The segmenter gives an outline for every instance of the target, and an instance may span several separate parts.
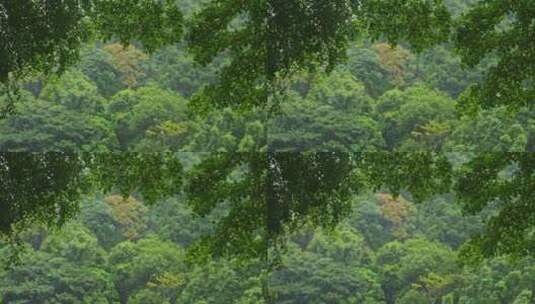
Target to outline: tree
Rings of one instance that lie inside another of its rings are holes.
[[[110,63],[119,71],[122,84],[128,88],[133,88],[137,86],[140,79],[144,76],[140,66],[142,62],[146,60],[149,57],[144,53],[133,46],[132,45],[126,46],[115,43],[116,44],[110,44],[103,47],[104,50],[111,54],[112,58]]]
[[[203,85],[214,82],[216,77],[215,71],[218,67],[218,61],[213,66],[201,67],[186,50],[185,44],[177,46],[169,46],[157,51],[144,62],[142,64],[143,70],[149,80],[157,83],[164,88],[177,92],[187,98],[198,92]]]
[[[113,97],[107,108],[107,114],[112,118],[115,123],[115,131],[122,150],[135,149],[136,144],[142,139],[146,132],[168,122],[173,122],[182,123],[187,120],[186,103],[185,99],[181,96],[173,92],[160,89],[155,86],[149,86],[135,90],[129,89],[120,92]]]
[[[2,182],[2,211],[0,217],[0,228],[3,233],[9,235],[15,229],[14,225],[23,225],[34,222],[52,225],[65,223],[67,219],[72,217],[76,212],[82,184],[79,173],[82,168],[77,159],[68,155],[56,153],[35,154],[23,153],[1,153],[0,158],[0,174]],[[13,197],[13,193],[18,194]]]
[[[399,301],[400,304],[407,304],[411,303],[416,304],[425,304],[429,303],[427,298],[421,293],[415,290],[411,289],[402,296]]]
[[[148,218],[149,216],[149,226],[150,232],[157,234],[162,239],[171,241],[185,248],[191,245],[204,235],[208,235],[213,227],[211,223],[221,215],[225,211],[215,212],[211,217],[201,218],[192,212],[188,207],[186,197],[179,197],[166,200],[157,204],[149,209]]]
[[[458,290],[459,296],[459,303],[487,303],[490,301],[496,302],[511,303],[533,300],[531,295],[533,291],[531,283],[535,273],[533,268],[531,259],[520,260],[512,262],[503,257],[490,260],[480,264],[476,270],[472,267],[466,269],[465,278],[470,283]]]
[[[335,244],[329,242],[327,238],[319,237],[304,251],[294,245],[290,245],[288,252],[283,258],[280,266],[273,273],[270,279],[269,290],[277,303],[368,303],[373,304],[382,302],[383,298],[379,283],[377,274],[366,268],[366,260],[360,260],[359,255],[344,248],[351,245],[351,249],[361,250],[358,243],[344,244],[341,240]],[[344,231],[344,238],[355,237],[354,232]]]
[[[141,202],[132,197],[125,198],[119,195],[112,195],[102,198],[94,198],[84,199],[80,213],[82,222],[93,232],[103,247],[109,249],[118,243],[125,240],[139,240],[146,232],[147,228],[147,207]]]
[[[190,181],[186,188],[190,205],[196,213],[204,216],[227,201],[233,202],[233,207],[229,213],[220,220],[214,232],[202,245],[212,255],[237,254],[241,256],[267,257],[269,247],[279,244],[285,232],[295,230],[300,224],[309,221],[324,227],[338,222],[349,209],[347,201],[353,191],[346,179],[350,179],[349,163],[352,159],[347,155],[340,155],[328,152],[322,153],[245,153],[218,153],[210,155],[190,172]]]
[[[373,264],[373,254],[370,248],[365,243],[363,239],[356,230],[346,225],[343,224],[335,230],[325,231],[313,231],[313,237],[304,249],[309,252],[317,254],[323,257],[327,257],[336,262],[345,263],[348,265],[359,265],[364,266]]]
[[[146,219],[147,208],[139,201],[132,197],[125,198],[118,195],[105,197],[104,201],[111,206],[111,211],[117,224],[117,227],[125,239],[131,240],[135,240],[139,239],[147,228]]]
[[[115,287],[119,296],[120,303],[128,303],[130,298],[140,290],[152,283],[157,284],[167,276],[180,275],[184,270],[184,254],[182,249],[176,245],[169,242],[160,241],[156,238],[146,238],[135,243],[128,241],[120,243],[111,250],[109,260],[112,276],[113,274]],[[177,284],[179,288],[182,284]]]
[[[75,154],[50,152],[48,153],[0,153],[0,177],[2,181],[0,227],[3,237],[11,238],[35,224],[43,224],[50,227],[59,227],[77,214],[81,196],[98,189],[108,192],[114,189],[123,194],[137,192],[149,203],[178,192],[182,183],[182,166],[176,155],[166,154],[108,154]]]
[[[387,243],[394,240],[394,237],[392,233],[392,224],[389,220],[385,218],[379,207],[376,197],[367,193],[357,196],[354,200],[352,214],[344,221],[350,226],[357,230],[366,241],[366,245],[375,250]]]
[[[454,113],[454,102],[442,93],[420,86],[415,86],[402,91],[395,89],[384,94],[379,100],[377,107],[378,115],[384,126],[383,132],[388,149],[392,150],[395,149],[414,150],[414,147],[409,146],[403,147],[404,142],[410,137],[412,132],[417,130],[419,127],[423,127],[431,122],[444,122],[452,118]]]
[[[533,292],[529,290],[525,289],[527,290],[523,290],[514,301],[513,304],[520,304],[529,303],[533,298],[532,293],[533,295]]]
[[[386,299],[386,303],[395,303],[396,298],[411,288],[411,284],[420,282],[433,273],[433,276],[446,276],[455,272],[456,268],[455,258],[452,252],[446,247],[440,244],[431,242],[421,239],[412,239],[402,243],[395,241],[385,245],[377,252],[377,262],[381,269],[381,283]]]
[[[104,262],[104,251],[97,245],[97,240],[82,227],[71,224],[68,228],[58,233],[52,233],[46,238],[40,250],[36,251],[29,248],[20,265],[12,266],[1,279],[2,288],[1,301],[8,303],[84,303],[88,302],[95,303],[108,303],[117,297],[113,290],[112,275],[101,266]]]
[[[52,104],[58,104],[63,106],[70,110],[78,111],[88,113],[92,113],[102,111],[103,107],[103,102],[102,98],[99,94],[96,85],[90,81],[82,73],[74,71],[67,71],[61,78],[52,80],[48,83],[44,87],[40,94],[39,98],[49,102]]]
[[[71,0],[59,3],[46,0],[34,1],[26,0],[24,1],[6,1],[0,7],[0,23],[3,29],[0,33],[0,54],[3,59],[0,69],[0,79],[3,83],[9,78],[10,73],[21,74],[28,70],[38,72],[62,71],[78,59],[79,49],[82,43],[88,41],[91,37],[98,36],[109,40],[113,36],[125,43],[131,42],[134,38],[144,43],[150,50],[166,43],[171,43],[180,39],[182,30],[182,18],[180,13],[171,1],[160,2],[148,0],[122,1],[87,1]],[[144,24],[143,30],[136,26],[140,22]],[[123,15],[118,17],[117,12]]]
[[[44,241],[40,249],[40,251],[48,253],[54,256],[64,258],[71,262],[76,263],[81,266],[86,265],[96,265],[104,263],[105,259],[105,253],[98,244],[98,240],[84,227],[79,225],[68,225],[67,229],[63,229],[57,233],[51,233]]]
[[[228,108],[217,113],[212,113],[204,118],[195,120],[194,130],[188,140],[188,144],[181,150],[187,152],[202,152],[229,153],[261,152],[266,150],[267,140],[266,141],[267,124],[267,115],[259,112],[243,113],[237,113]]]
[[[372,2],[361,5],[340,1],[327,4],[317,0],[308,0],[306,4],[295,1],[259,1],[237,4],[230,1],[210,2],[191,18],[187,41],[196,60],[201,63],[208,63],[224,50],[229,50],[230,63],[219,70],[219,83],[206,88],[197,101],[208,100],[213,104],[239,106],[235,104],[236,95],[242,106],[266,105],[270,83],[278,73],[286,74],[296,67],[303,67],[309,60],[332,67],[343,58],[349,40],[356,35],[356,29],[367,28],[376,37],[383,34],[394,43],[404,38],[419,48],[445,39],[449,28],[449,17],[446,9],[442,3],[413,2],[407,1],[401,4]],[[40,3],[26,2],[21,5],[8,5],[1,7],[5,13],[2,22],[10,21],[2,36],[2,41],[13,41],[12,48],[2,50],[8,59],[1,69],[3,83],[7,79],[9,72],[20,72],[29,67],[37,71],[50,71],[54,67],[62,68],[77,59],[79,44],[94,35],[107,39],[116,36],[123,44],[136,39],[151,51],[164,44],[179,41],[182,31],[182,15],[171,1],[162,2],[146,0],[108,2],[104,1],[89,1],[79,6],[76,0],[67,3],[45,6],[51,13],[62,18],[67,17],[68,22],[60,24],[39,17]],[[26,35],[15,36],[17,32],[27,32],[37,43],[23,53],[27,43]],[[57,31],[31,30],[26,21],[48,28],[57,28]],[[385,18],[385,12],[392,5],[396,6],[398,14]],[[243,27],[228,26],[241,18]],[[145,23],[144,30],[137,30],[137,22]],[[404,18],[415,12],[419,12],[418,18]],[[259,87],[253,85],[258,81],[262,83]],[[24,5],[26,9],[18,11]],[[217,15],[225,18],[213,18]],[[91,24],[96,31],[92,32]]]
[[[124,239],[124,237],[117,228],[117,224],[112,213],[111,206],[107,204],[102,200],[97,198],[91,199],[86,198],[81,202],[80,211],[80,220],[95,236],[97,238],[100,245],[107,250],[111,248]]]
[[[375,111],[372,99],[368,97],[363,86],[350,74],[346,72],[336,72],[327,77],[311,84],[311,87],[305,98],[301,98],[294,94],[289,95],[282,107],[282,112],[268,122],[268,131],[267,138],[269,151],[284,151],[292,152],[315,151],[360,152],[379,150],[385,146],[380,131],[379,123],[373,119]]]
[[[444,4],[439,1],[367,1],[363,3],[340,1],[251,1],[244,3],[222,0],[208,2],[189,18],[186,43],[195,61],[205,65],[218,60],[225,54],[224,63],[216,70],[217,78],[192,98],[192,104],[210,109],[215,105],[228,105],[248,109],[258,105],[261,110],[280,101],[279,88],[283,94],[293,75],[303,71],[324,70],[330,71],[342,60],[350,42],[364,29],[371,39],[395,43],[418,50],[446,40],[450,33],[450,16]],[[423,154],[395,160],[391,157],[350,155],[331,156],[318,168],[320,156],[311,153],[294,158],[295,166],[283,159],[280,164],[312,176],[293,175],[281,170],[288,175],[281,178],[278,171],[279,161],[271,162],[275,157],[261,148],[257,156],[247,153],[234,157],[207,156],[207,164],[194,167],[187,194],[192,194],[191,205],[202,214],[209,213],[215,205],[239,201],[235,210],[222,225],[229,236],[238,236],[237,230],[226,229],[234,223],[239,226],[244,222],[233,220],[251,211],[255,215],[269,220],[248,219],[245,228],[265,227],[264,232],[275,228],[273,236],[283,233],[302,221],[293,217],[296,213],[321,225],[335,225],[348,211],[348,203],[341,200],[362,188],[362,180],[374,187],[392,186],[398,192],[406,188],[420,198],[435,191],[448,191],[443,186],[433,189],[437,181],[451,180],[451,167],[443,161],[447,156],[417,158]],[[178,41],[182,28],[182,19],[175,4],[169,2],[139,0],[135,1],[87,1],[80,5],[73,0],[60,4],[47,1],[11,3],[2,4],[2,38],[11,49],[2,48],[5,54],[4,83],[8,83],[10,72],[18,80],[25,70],[42,71],[60,70],[75,59],[79,43],[93,37],[144,46],[149,50],[167,43]],[[189,127],[184,116],[176,117],[175,112],[183,113],[186,102],[175,102],[179,97],[148,89],[141,103],[135,95],[141,89],[118,95],[107,108],[115,122],[121,148],[148,151],[152,143],[160,141],[165,149],[184,140]],[[430,146],[440,150],[444,135],[449,133],[450,106],[445,96],[419,88],[384,95],[378,106],[379,113],[392,116],[384,120],[387,148],[407,151]],[[509,33],[521,52],[531,45],[522,33],[530,33],[531,13],[521,14],[524,4],[502,4],[495,0],[488,8],[477,4],[458,20],[459,28],[454,38],[465,61],[475,62],[493,48],[498,49],[497,62],[510,61],[518,67],[519,60],[529,59],[530,55],[503,48],[483,34],[490,32],[507,38]],[[177,188],[164,181],[163,187],[137,175],[148,171],[156,181],[155,169],[141,170],[138,161],[133,162],[134,169],[103,176],[112,172],[99,161],[89,161],[89,171],[78,169],[72,176],[96,170],[98,178],[105,180],[105,189],[109,190],[117,180],[114,175],[148,183],[144,192],[154,198],[178,192]],[[235,131],[221,132],[215,146],[247,152],[264,146],[258,145],[254,135],[268,132],[255,121],[249,125],[246,132]],[[348,86],[350,91],[357,88],[355,81],[338,79],[340,92],[332,95],[326,89],[309,92],[314,99],[333,100],[332,96],[347,97],[340,87]],[[376,124],[367,118],[357,121],[366,130],[364,138],[375,138]],[[254,243],[263,249],[275,238],[267,237],[255,242],[259,230],[252,229],[246,242]],[[228,180],[245,172],[246,176],[233,191],[223,191],[219,186],[229,186]],[[505,83],[512,90],[517,90],[529,76],[529,71]],[[503,24],[503,32],[495,32],[495,24],[509,12],[518,13],[511,17],[511,25]],[[12,231],[12,223],[21,221],[19,213],[9,210],[5,226],[8,232]],[[310,197],[295,185],[304,186],[320,197],[310,207],[304,202]],[[64,17],[69,14],[65,25],[41,18],[43,9],[49,15]],[[416,96],[414,103],[421,105],[414,112],[409,109],[411,90],[414,95],[426,95],[431,105],[423,106],[428,100]],[[75,90],[52,90],[42,98],[64,93],[76,100],[79,96]],[[473,33],[482,49],[463,52]],[[275,211],[283,199],[292,200],[287,209]],[[218,180],[222,185],[196,184],[195,178],[204,181]],[[291,186],[286,189],[271,191],[280,180]],[[66,83],[89,89],[85,81],[74,80]],[[39,37],[27,32],[34,27],[33,21],[46,29],[35,30]],[[26,48],[28,36],[42,49]],[[353,122],[348,114],[342,124],[346,132]],[[483,28],[476,27],[479,15],[487,17]],[[322,174],[332,177],[339,185],[324,181]],[[341,112],[348,109],[336,102],[331,106]],[[328,111],[310,115],[318,119],[332,112]],[[340,172],[334,173],[321,166],[333,165]],[[363,134],[347,134],[340,139],[353,139]],[[55,224],[51,215],[37,214]],[[153,140],[143,141],[144,134],[152,134]],[[324,124],[320,124],[318,133],[325,134]],[[79,133],[100,133],[91,128]],[[516,165],[511,159],[502,169]],[[399,60],[394,60],[394,70],[399,70]],[[155,168],[165,167],[160,161],[156,161]],[[531,136],[527,135],[526,146],[530,147]],[[135,25],[141,22],[147,26],[142,29]],[[206,142],[201,136],[198,142],[201,146]],[[211,198],[202,204],[199,198]],[[118,168],[123,169],[130,167],[128,163]],[[167,97],[159,100],[153,94]],[[91,166],[96,163],[100,166],[98,170]],[[212,176],[206,168],[216,171]],[[295,180],[305,176],[305,182]],[[99,185],[96,177],[90,181]],[[513,142],[504,136],[504,142]],[[16,36],[15,32],[28,34]],[[225,118],[218,121],[225,125]]]
[[[518,113],[512,113],[502,106],[488,110],[482,110],[475,116],[462,117],[445,145],[445,150],[471,153],[486,152],[522,152],[531,151],[529,145],[530,127],[528,123],[520,119],[522,111]]]
[[[348,59],[344,66],[346,66],[349,72],[365,85],[367,92],[371,97],[376,98],[380,96],[385,92],[393,87],[393,84],[391,83],[388,71],[380,64],[377,52],[367,47],[359,46],[356,48],[350,48],[348,51]]]
[[[222,106],[230,105],[239,108],[249,108],[256,105],[269,105],[272,86],[277,87],[277,78],[284,78],[296,70],[305,69],[316,64],[331,69],[343,59],[349,41],[354,38],[359,30],[365,28],[376,38],[384,34],[392,43],[404,38],[419,48],[444,39],[448,32],[449,16],[441,2],[436,3],[403,1],[401,5],[392,1],[380,2],[374,1],[361,4],[343,1],[329,2],[310,0],[304,2],[296,1],[260,1],[239,5],[225,2],[218,5],[210,3],[193,18],[192,30],[188,40],[196,59],[203,64],[209,62],[224,50],[229,50],[230,64],[221,69],[219,75],[220,83],[207,87],[199,97],[193,100],[197,104],[203,101]],[[228,25],[244,13],[248,16],[243,27],[230,31]],[[224,20],[213,20],[214,14],[227,16]],[[417,18],[405,18],[415,12],[419,12]],[[384,14],[393,10],[397,14]],[[260,82],[259,86],[254,84]]]
[[[234,259],[222,259],[217,261],[207,261],[203,264],[195,265],[187,275],[185,284],[177,300],[177,303],[204,303],[208,304],[225,303],[257,303],[261,304],[266,303],[263,294],[263,282],[261,276],[264,266],[262,261],[257,260],[253,260],[241,266],[240,262]]]
[[[485,219],[485,230],[477,237],[472,239],[471,243],[465,247],[465,254],[479,256],[490,256],[498,254],[510,254],[520,256],[529,256],[534,252],[533,227],[533,193],[535,185],[532,183],[535,164],[535,155],[531,153],[503,153],[482,153],[471,160],[461,168],[455,189],[466,213],[472,214],[480,212],[494,202],[499,210]]]
[[[120,80],[120,72],[113,64],[113,58],[110,53],[94,45],[90,45],[91,47],[82,49],[80,61],[76,67],[97,86],[99,92],[103,97],[108,98],[124,88],[124,84]]]
[[[406,65],[409,60],[412,54],[401,46],[393,47],[385,43],[379,43],[372,46],[378,54],[379,63],[388,71],[391,80],[389,81],[397,87],[404,87],[409,77]]]
[[[465,108],[472,108],[480,106],[486,108],[502,105],[517,109],[523,106],[529,106],[534,96],[535,92],[530,84],[533,80],[534,74],[534,64],[535,55],[531,51],[535,46],[532,38],[533,30],[531,24],[534,16],[528,3],[523,1],[516,3],[508,3],[498,0],[494,0],[487,3],[477,3],[461,17],[457,26],[454,39],[456,47],[464,63],[472,67],[485,58],[495,58],[497,64],[488,70],[482,82],[472,87],[462,100]]]
[[[480,232],[483,228],[482,215],[470,215],[464,214],[461,207],[454,198],[446,196],[442,196],[427,200],[418,205],[417,211],[408,219],[409,233],[412,235],[425,235],[427,239],[444,244],[453,249],[457,249],[472,236]]]
[[[416,77],[415,81],[421,81],[429,85],[435,89],[445,92],[452,98],[457,98],[467,87],[481,79],[485,69],[486,69],[484,61],[479,66],[471,68],[465,67],[461,64],[461,59],[453,53],[450,46],[437,46],[424,52],[410,62],[410,68]]]
[[[238,4],[231,1],[209,1],[189,21],[188,45],[197,62],[207,64],[224,51],[228,53],[229,63],[218,70],[219,83],[209,86],[195,99],[197,104],[203,100],[215,104],[249,108],[255,105],[267,105],[276,78],[288,76],[293,70],[306,68],[316,63],[331,68],[343,59],[349,42],[364,28],[373,40],[383,37],[390,43],[406,42],[418,51],[435,44],[447,40],[452,32],[454,45],[467,65],[475,65],[495,50],[498,65],[490,70],[482,84],[472,89],[465,102],[468,107],[479,99],[484,106],[512,103],[527,106],[534,93],[526,84],[532,81],[533,76],[530,32],[533,17],[527,3],[504,4],[502,0],[493,0],[490,4],[475,3],[462,15],[455,20],[456,28],[452,29],[451,15],[442,1],[367,1],[363,3],[340,1],[327,3],[318,0],[296,1],[257,0],[252,2]],[[0,72],[2,83],[7,82],[10,71],[19,74],[28,69],[47,72],[59,67],[60,71],[77,59],[78,50],[82,42],[95,35],[107,39],[114,37],[124,43],[138,40],[150,50],[181,39],[183,16],[172,1],[161,2],[148,0],[124,1],[85,1],[80,6],[77,0],[55,5],[43,0],[38,2],[29,1],[3,4],[0,21],[5,29],[1,34],[3,63]],[[499,24],[509,15],[509,24]],[[141,22],[145,25],[142,30],[135,26]],[[52,15],[58,18],[43,18]],[[237,19],[240,26],[234,26]]]
[[[69,80],[65,79],[45,85],[41,93],[41,98],[37,99],[24,91],[20,92],[20,102],[17,106],[18,115],[12,115],[0,121],[0,150],[5,151],[45,152],[50,151],[65,151],[75,152],[86,151],[101,152],[117,149],[117,143],[109,122],[103,116],[101,110],[103,106],[101,98],[96,91],[96,87],[85,79],[79,74],[75,72]]]

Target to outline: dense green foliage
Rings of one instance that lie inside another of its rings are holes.
[[[58,172],[76,178],[59,190],[79,195],[96,190],[113,190],[116,182],[123,193],[142,190],[148,201],[180,193],[182,176],[182,167],[187,166],[185,190],[191,207],[200,215],[207,215],[220,206],[232,202],[234,207],[228,216],[221,218],[214,237],[202,242],[215,255],[228,254],[265,255],[269,247],[279,244],[279,237],[308,221],[323,226],[334,225],[347,214],[347,197],[368,188],[387,188],[395,192],[407,190],[420,201],[435,193],[449,192],[452,176],[454,189],[468,212],[479,212],[495,198],[513,201],[503,205],[503,213],[489,219],[488,241],[483,241],[487,256],[501,251],[529,255],[531,218],[516,222],[514,238],[491,231],[513,229],[505,219],[515,212],[527,214],[532,186],[529,182],[533,173],[532,156],[524,151],[534,150],[534,116],[528,107],[512,113],[502,107],[481,111],[475,116],[460,116],[456,111],[459,86],[443,91],[447,83],[430,81],[435,73],[432,62],[422,71],[415,55],[401,46],[393,49],[387,45],[364,42],[350,48],[348,64],[339,67],[329,75],[302,73],[294,77],[279,113],[267,116],[260,109],[238,114],[230,109],[199,116],[189,108],[192,93],[214,78],[211,67],[197,69],[196,76],[188,80],[175,76],[164,76],[169,65],[185,69],[179,75],[189,75],[191,59],[179,45],[163,49],[150,56],[132,46],[124,48],[117,44],[101,45],[87,51],[79,65],[57,79],[35,80],[25,84],[16,108],[20,113],[0,121],[0,145],[4,151],[48,152],[104,152],[97,154],[73,155],[77,163],[75,172]],[[477,163],[508,172],[524,184],[512,192],[493,182],[494,178],[503,179],[501,171],[484,176],[478,175]],[[36,215],[14,212],[3,215],[6,232],[12,224],[34,218],[52,224],[44,212]],[[459,62],[446,60],[435,68],[460,69]],[[444,55],[442,47],[427,51],[425,58]],[[125,151],[150,152],[167,152],[163,154],[112,154]],[[377,67],[380,79],[367,68],[357,67],[364,63]],[[462,78],[456,82],[466,88],[470,83],[470,79]],[[488,185],[488,193],[480,194],[479,183]],[[32,163],[22,160],[31,176]],[[13,177],[12,185],[20,185],[21,177]],[[5,192],[26,193],[30,189],[9,190]],[[47,209],[62,203],[51,199]],[[69,210],[69,216],[77,212],[75,203]],[[167,77],[185,85],[162,81]],[[523,162],[521,171],[512,169]],[[197,152],[217,152],[211,156]],[[22,205],[14,208],[34,208]],[[482,151],[492,154],[473,154]],[[306,151],[310,154],[293,154]]]
[[[484,80],[470,89],[463,100],[462,106],[468,108],[504,105],[515,108],[529,105],[534,95],[533,88],[533,11],[529,0],[510,3],[504,0],[482,1],[394,1],[390,0],[356,1],[340,0],[327,2],[320,0],[295,1],[259,0],[240,2],[228,0],[203,1],[192,5],[190,1],[116,0],[71,0],[63,2],[43,0],[6,1],[0,4],[0,54],[4,59],[0,66],[0,82],[7,84],[12,76],[17,79],[29,72],[61,72],[78,59],[82,44],[95,39],[116,40],[124,44],[138,42],[147,50],[153,51],[164,45],[182,41],[184,30],[187,47],[197,62],[205,65],[224,55],[228,61],[217,69],[218,82],[207,86],[193,99],[193,103],[204,108],[217,105],[221,107],[250,108],[256,105],[267,106],[272,102],[272,96],[289,75],[296,71],[313,69],[318,66],[331,70],[346,57],[348,46],[361,36],[396,44],[407,44],[417,52],[446,41],[456,50],[465,64],[474,66],[488,59],[495,62],[486,73]]]
[[[534,14],[530,1],[426,1],[222,0],[188,1],[119,0],[13,1],[0,1],[0,105],[13,114],[0,120],[0,257],[6,268],[0,271],[0,303],[290,303],[532,303],[535,299],[533,258],[535,251],[535,114],[533,110]]]
[[[0,272],[0,299],[6,303],[333,303],[533,303],[535,272],[532,256],[514,261],[503,258],[491,258],[476,267],[459,265],[458,254],[460,244],[482,229],[482,218],[478,216],[463,217],[459,205],[450,197],[441,197],[418,204],[401,197],[395,198],[389,194],[381,192],[376,194],[368,193],[354,197],[351,201],[349,216],[335,229],[322,230],[305,226],[290,236],[277,268],[267,273],[263,260],[251,259],[245,263],[234,258],[207,260],[198,264],[191,264],[187,253],[195,239],[213,229],[213,224],[194,215],[189,209],[183,198],[173,198],[148,208],[132,197],[125,200],[120,196],[90,196],[84,201],[79,217],[59,231],[50,231],[37,226],[21,235],[24,248],[20,263]],[[10,249],[0,244],[2,256]]]

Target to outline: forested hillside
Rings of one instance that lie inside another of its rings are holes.
[[[473,233],[481,229],[481,219],[475,216],[463,217],[453,199],[441,197],[417,205],[401,196],[396,199],[385,193],[370,193],[352,198],[352,214],[333,231],[316,230],[306,227],[291,237],[278,266],[267,274],[263,260],[253,259],[246,262],[235,259],[204,260],[198,264],[190,263],[187,251],[195,240],[213,228],[210,219],[200,220],[194,217],[181,198],[170,199],[148,208],[133,196],[125,200],[116,195],[90,197],[84,201],[80,215],[60,231],[48,231],[40,227],[33,228],[21,236],[27,247],[20,265],[2,271],[0,284],[4,303],[270,303],[448,303],[532,303],[535,278],[535,265],[532,258],[513,261],[501,257],[490,259],[477,266],[463,266],[458,263],[458,247]]]
[[[30,1],[0,1],[0,76],[0,257],[0,303],[199,303],[207,303],[535,304],[535,112],[533,108],[535,5],[530,1],[394,1],[192,1],[85,1],[56,10],[47,20]],[[20,18],[12,23],[9,13]]]
[[[217,110],[201,116],[188,107],[188,101],[200,88],[214,80],[213,68],[197,66],[180,46],[168,47],[149,56],[134,46],[125,48],[116,43],[86,47],[81,62],[58,78],[34,80],[25,84],[16,106],[17,115],[12,115],[0,121],[0,148],[4,151],[28,151],[35,152],[58,151],[114,152],[124,151],[155,152],[173,151],[194,152],[226,151],[230,152],[268,149],[274,151],[334,151],[357,152],[392,151],[496,152],[535,151],[533,113],[526,108],[513,113],[502,107],[483,110],[472,116],[459,116],[456,110],[460,93],[482,74],[477,69],[463,70],[458,60],[442,46],[417,56],[401,46],[392,49],[388,44],[364,42],[349,49],[349,60],[329,75],[304,74],[294,78],[290,91],[275,114],[269,115],[260,110],[241,113],[227,109]]]

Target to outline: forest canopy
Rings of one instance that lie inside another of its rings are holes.
[[[531,1],[393,0],[249,0],[164,0],[0,0],[0,192],[0,253],[8,268],[0,273],[0,302],[21,303],[157,303],[529,303],[535,298],[533,260],[535,249],[535,114],[533,110],[535,65],[535,11]],[[477,271],[464,264],[481,263]],[[213,283],[211,293],[202,287]]]
[[[466,107],[472,108],[476,104],[485,108],[498,105],[514,107],[530,105],[533,97],[534,49],[533,9],[529,1],[507,1],[499,0],[474,2],[459,14],[454,14],[443,1],[393,1],[389,0],[365,1],[323,1],[319,0],[293,1],[258,0],[252,1],[205,1],[190,18],[184,18],[179,3],[169,0],[164,1],[142,0],[129,1],[117,0],[70,0],[62,2],[25,0],[21,1],[4,1],[0,6],[0,53],[3,59],[0,68],[0,81],[7,82],[11,74],[15,77],[28,71],[43,72],[61,72],[78,58],[79,50],[83,43],[95,39],[116,40],[124,44],[138,42],[147,50],[152,51],[164,45],[185,40],[187,47],[197,62],[205,65],[224,53],[229,62],[218,69],[218,83],[206,87],[198,98],[212,105],[241,107],[266,106],[278,85],[276,79],[285,77],[297,70],[318,65],[329,70],[343,59],[349,44],[359,37],[365,36],[374,40],[383,39],[393,44],[406,43],[417,52],[439,43],[449,42],[465,64],[472,67],[489,58],[496,63],[487,70],[483,81],[470,88],[464,101]]]

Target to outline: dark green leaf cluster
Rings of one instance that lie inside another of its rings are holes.
[[[24,0],[22,1],[3,1],[0,5],[0,56],[3,60],[0,64],[0,82],[5,83],[9,78],[11,72],[16,79],[27,73],[61,73],[79,59],[79,50],[84,42],[97,37],[107,39],[117,39],[125,44],[137,41],[141,42],[148,50],[154,50],[162,45],[180,41],[182,33],[182,14],[172,1],[161,2],[150,0],[121,1],[91,0],[70,0],[61,2],[46,0],[33,1]]]

